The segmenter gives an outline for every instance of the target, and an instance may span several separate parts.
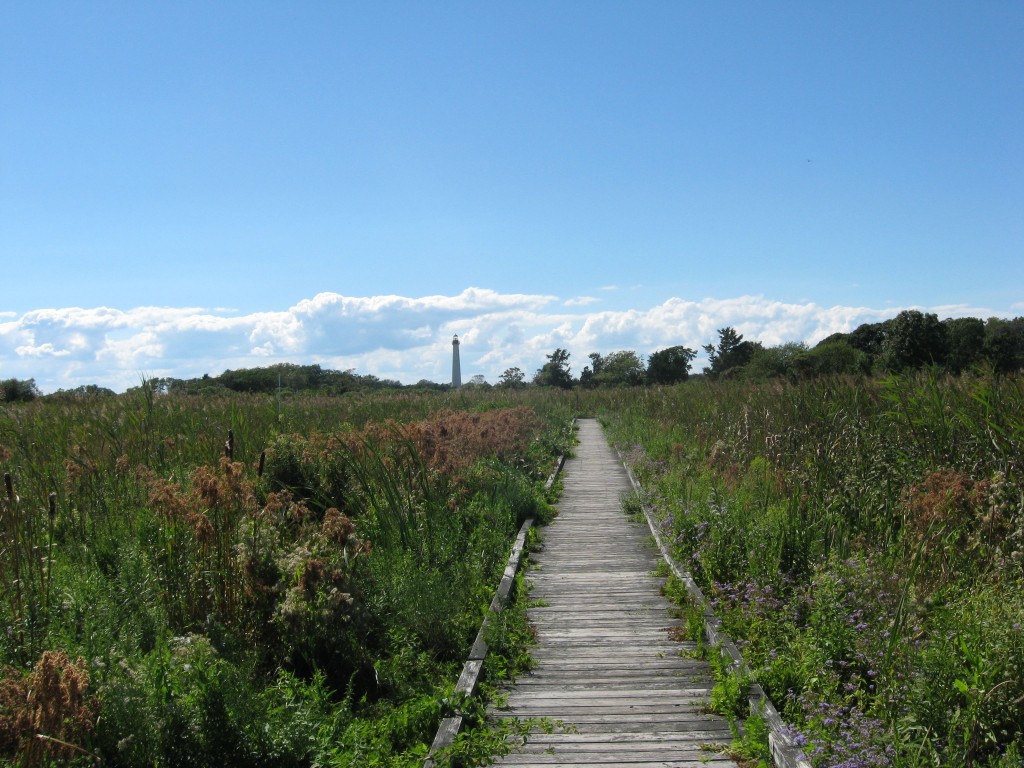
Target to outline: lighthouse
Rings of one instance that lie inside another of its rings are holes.
[[[452,343],[453,348],[452,363],[452,387],[457,388],[461,386],[461,374],[459,350],[460,343],[457,335],[454,335]]]

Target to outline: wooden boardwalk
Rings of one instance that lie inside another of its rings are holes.
[[[646,525],[631,523],[621,511],[621,495],[631,490],[629,479],[595,420],[580,420],[576,456],[565,463],[563,495],[556,520],[543,533],[543,549],[530,557],[537,569],[530,572],[531,599],[540,604],[529,611],[540,641],[532,654],[537,664],[529,674],[520,677],[508,692],[504,708],[493,713],[498,717],[553,718],[568,726],[551,734],[533,732],[524,747],[498,760],[495,765],[542,768],[623,765],[633,768],[691,768],[736,765],[720,751],[733,738],[725,718],[705,713],[712,683],[708,664],[679,654],[694,650],[695,644],[672,640],[672,628],[678,624],[659,588],[665,581],[651,576],[658,563]]]

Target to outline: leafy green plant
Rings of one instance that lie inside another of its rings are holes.
[[[1024,401],[1021,377],[965,376],[956,379],[926,371],[878,380],[834,378],[792,383],[694,382],[640,397],[598,390],[585,395],[629,461],[676,556],[700,584],[756,674],[820,765],[841,764],[861,748],[883,764],[996,763],[1019,747],[1021,690],[1014,660],[1021,619],[1006,615],[996,618],[984,594],[1000,593],[1006,605],[1018,605],[1024,546],[1024,492],[1020,459]],[[987,629],[980,637],[960,607],[970,605]],[[863,730],[870,735],[844,746],[844,735]],[[965,647],[953,639],[972,638]]]
[[[743,721],[742,728],[737,728],[738,733],[730,745],[731,756],[738,759],[746,768],[770,768],[773,764],[769,743],[769,728],[763,717],[756,713],[749,713]]]
[[[711,693],[711,710],[736,720],[745,717],[749,710],[748,693],[752,680],[749,673],[734,664],[717,647],[708,650],[707,657],[713,670],[715,681]]]
[[[410,765],[420,762],[500,572],[519,521],[551,513],[541,487],[555,458],[546,450],[570,436],[571,407],[563,397],[541,394],[528,406],[519,392],[393,393],[347,398],[234,394],[166,394],[146,382],[125,396],[44,398],[0,408],[0,470],[10,475],[10,490],[0,488],[0,572],[17,589],[5,590],[0,617],[12,631],[0,635],[0,653],[14,691],[48,652],[81,658],[95,704],[89,727],[63,738],[84,762],[95,754],[109,764]],[[527,638],[510,616],[496,641],[510,669],[525,661],[518,643]]]

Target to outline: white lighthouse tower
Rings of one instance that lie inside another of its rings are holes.
[[[461,374],[459,350],[460,342],[457,335],[454,335],[452,343],[453,348],[452,367],[452,387],[457,388],[461,386]]]

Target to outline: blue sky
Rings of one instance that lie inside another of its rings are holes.
[[[512,364],[532,373],[556,345],[570,349],[578,373],[589,352],[707,344],[726,323],[763,342],[809,341],[914,307],[946,315],[1024,315],[1024,4],[1016,2],[598,2],[372,3],[337,2],[11,3],[4,8],[0,47],[0,377],[35,378],[45,392],[94,382],[123,390],[144,375],[194,375],[280,361],[311,362],[408,381],[446,379],[451,334],[460,333],[464,374],[482,373],[492,381]]]

